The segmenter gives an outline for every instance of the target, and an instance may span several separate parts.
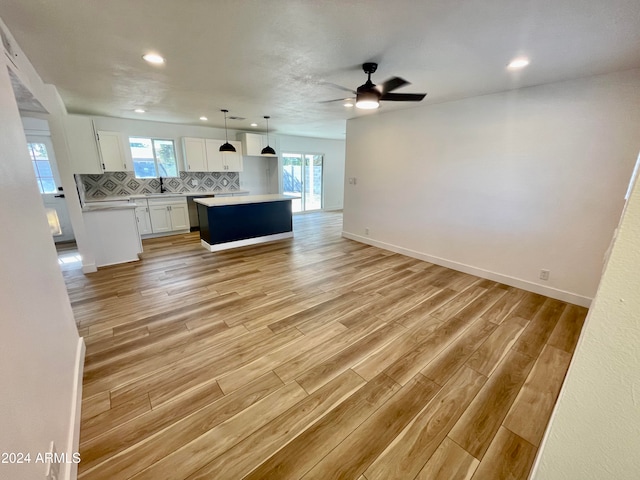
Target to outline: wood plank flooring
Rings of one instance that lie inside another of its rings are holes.
[[[79,479],[352,479],[356,480],[525,479],[529,473],[573,353],[586,313],[586,309],[341,238],[342,215],[338,211],[295,216],[293,239],[212,254],[200,247],[198,233],[145,240],[142,261],[105,268],[86,276],[77,270],[63,272],[79,329],[87,344],[83,389]]]

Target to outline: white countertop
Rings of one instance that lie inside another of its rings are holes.
[[[165,197],[188,197],[214,195],[226,195],[230,194],[241,195],[248,194],[249,190],[220,190],[216,191],[211,191],[197,192],[193,191],[187,192],[171,192],[147,194],[121,195],[115,195],[106,197],[94,198],[90,198],[85,199],[85,204],[90,204],[108,202],[124,201],[139,199]]]
[[[282,201],[290,200],[300,198],[300,197],[277,194],[265,194],[263,195],[247,195],[231,197],[219,197],[194,199],[194,202],[210,207],[233,205]]]
[[[83,212],[87,212],[107,210],[114,210],[135,209],[136,207],[135,203],[131,203],[127,200],[120,200],[116,201],[107,201],[93,202],[85,203],[82,209]]]

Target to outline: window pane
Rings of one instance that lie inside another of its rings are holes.
[[[154,140],[153,142],[155,150],[158,167],[159,175],[163,177],[178,177],[177,164],[175,154],[174,145],[172,140]]]
[[[41,193],[56,193],[57,189],[55,182],[53,178],[49,178],[41,177],[40,180],[42,187]]]
[[[28,143],[29,152],[33,160],[48,160],[48,156],[45,144],[41,143]]]
[[[130,137],[130,146],[133,159],[149,160],[153,161],[154,158],[151,139],[147,138],[142,138]]]
[[[156,178],[157,176],[155,165],[154,161],[150,161],[138,160],[134,159],[133,162],[135,177],[138,178]]]
[[[42,177],[53,177],[52,171],[51,168],[49,161],[43,160],[39,160],[34,163],[36,163],[38,175]]]
[[[153,178],[157,177],[152,145],[151,139],[147,138],[130,137],[130,146],[135,174],[136,178]]]

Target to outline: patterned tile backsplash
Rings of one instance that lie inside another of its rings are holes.
[[[121,196],[160,192],[160,182],[158,178],[148,179],[139,179],[131,172],[109,172],[101,175],[79,175],[80,181],[80,187],[86,201],[108,197]],[[231,191],[240,189],[239,173],[235,172],[181,172],[179,177],[163,179],[164,186],[168,192],[194,192]]]

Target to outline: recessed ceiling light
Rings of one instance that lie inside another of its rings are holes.
[[[353,102],[349,100],[346,100],[344,104],[342,105],[345,107],[350,108],[354,106]]]
[[[148,62],[154,64],[163,64],[165,63],[165,59],[161,56],[157,54],[151,53],[150,53],[143,55],[143,59]]]
[[[259,125],[256,123],[251,123],[252,128],[253,127],[257,127]]]
[[[510,69],[515,70],[523,68],[527,66],[530,62],[527,58],[521,57],[519,58],[514,59],[508,64],[507,68]]]
[[[206,116],[202,116],[201,115],[200,120],[205,121],[209,120],[208,119]]]
[[[138,108],[134,110],[134,112],[139,113],[145,113],[145,110],[141,108]]]

